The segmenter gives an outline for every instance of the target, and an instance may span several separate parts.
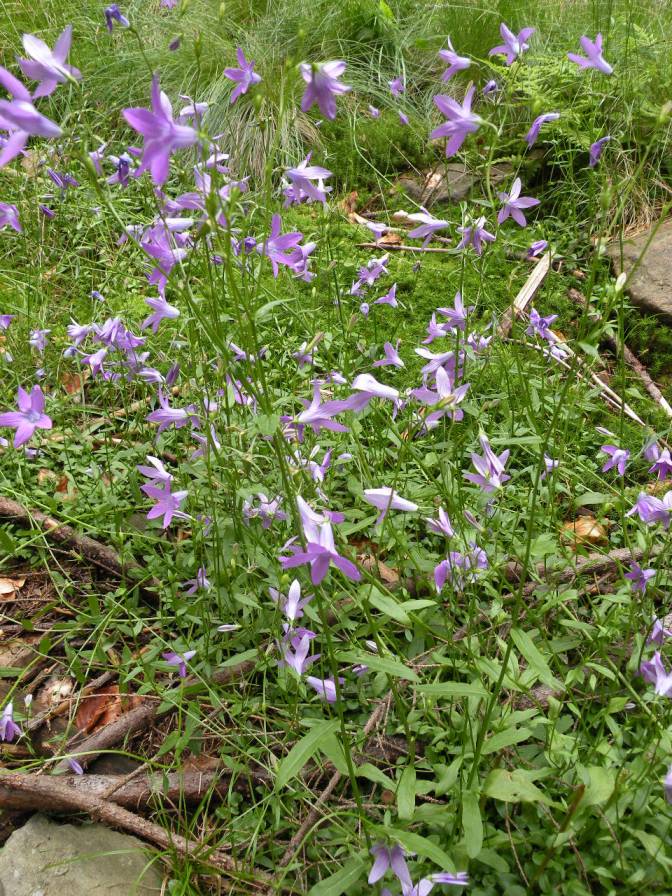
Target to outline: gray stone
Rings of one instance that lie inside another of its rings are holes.
[[[442,202],[458,202],[466,198],[475,187],[482,182],[482,178],[473,176],[464,164],[459,162],[450,162],[439,166],[435,170],[418,173],[411,172],[401,175],[392,187],[391,193],[403,192],[413,201],[427,208]],[[514,168],[507,162],[501,162],[491,167],[491,182],[494,187],[511,177]]]
[[[161,891],[162,878],[155,863],[148,867],[150,858],[143,843],[137,838],[116,832],[100,824],[87,824],[80,826],[56,823],[41,815],[34,815],[23,827],[13,833],[0,852],[0,896],[158,896]]]
[[[672,219],[661,225],[654,236],[633,276],[627,283],[627,290],[634,304],[646,312],[660,316],[672,324]],[[621,263],[621,244],[616,242],[609,245],[607,250],[617,276],[624,270],[628,275],[642,254],[651,234],[650,230],[623,242],[623,258]]]

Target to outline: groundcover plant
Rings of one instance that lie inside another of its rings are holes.
[[[664,220],[671,204],[669,15],[662,9],[619,4],[425,8],[410,2],[228,3],[153,2],[3,7],[0,119],[0,695],[0,806],[91,817],[146,838],[171,894],[230,893],[388,894],[668,893],[672,890],[669,565],[672,501],[669,404],[626,364],[625,336],[638,338],[625,275],[614,276],[605,249],[642,224]],[[133,773],[86,790],[103,752],[126,756]]]

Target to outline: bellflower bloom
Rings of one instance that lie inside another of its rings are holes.
[[[387,305],[394,308],[398,307],[398,302],[396,297],[397,285],[395,282],[385,295],[375,300],[373,304],[383,305]]]
[[[596,167],[600,159],[606,144],[612,139],[610,135],[606,135],[591,144],[589,151],[589,167]]]
[[[0,100],[0,125],[11,133],[0,154],[0,167],[2,167],[22,152],[30,136],[39,136],[47,138],[59,137],[62,132],[60,127],[40,113],[33,105],[31,95],[24,85],[7,70],[0,66],[0,83],[12,97],[12,100]]]
[[[261,82],[261,76],[254,71],[254,62],[247,60],[242,49],[238,47],[236,53],[239,68],[225,68],[223,74],[229,79],[235,82],[236,85],[231,94],[230,101],[232,105],[239,97],[247,92],[251,86]]]
[[[127,17],[122,14],[118,4],[112,4],[105,8],[104,13],[107,28],[110,33],[112,33],[115,21],[121,26],[126,28],[130,27],[130,22]]]
[[[81,72],[65,62],[70,50],[72,35],[72,26],[68,25],[59,37],[52,51],[43,40],[27,33],[23,35],[23,46],[30,59],[17,58],[19,65],[25,77],[40,82],[33,94],[33,98],[48,96],[52,93],[58,84],[81,79]]]
[[[454,299],[454,306],[451,308],[445,307],[437,309],[439,313],[447,317],[449,322],[447,326],[454,330],[465,331],[469,313],[476,307],[472,305],[465,308],[460,291],[458,289]]]
[[[460,57],[454,50],[450,37],[447,40],[448,45],[448,49],[439,50],[439,57],[449,66],[442,75],[442,81],[448,81],[455,73],[468,69],[472,61],[467,57]]]
[[[293,669],[296,674],[300,676],[304,674],[306,670],[319,656],[319,654],[309,656],[310,645],[312,640],[316,637],[315,633],[305,629],[298,629],[287,635],[283,648],[283,659],[280,665],[285,665]]]
[[[408,126],[409,124],[409,119],[407,115],[407,114],[400,110],[399,109],[398,114],[398,115],[400,122],[403,126]]]
[[[9,314],[0,314],[0,331],[7,331],[12,321],[15,317],[15,315]]]
[[[670,525],[672,506],[672,490],[661,499],[645,493],[640,493],[635,504],[625,515],[627,517],[637,514],[642,521],[649,525],[656,523],[662,523],[666,531]]]
[[[399,357],[398,350],[400,340],[397,340],[396,348],[389,342],[384,342],[384,348],[385,358],[375,361],[372,366],[375,368],[377,367],[392,366],[399,368],[405,367],[403,360]]]
[[[446,117],[447,121],[431,132],[431,139],[449,138],[446,147],[446,157],[453,156],[459,151],[468,135],[477,131],[482,123],[481,118],[473,113],[471,109],[475,88],[473,84],[468,90],[461,105],[454,99],[447,95],[438,95],[433,98],[435,104],[441,113]]]
[[[529,325],[526,329],[526,334],[531,336],[535,335],[547,341],[554,341],[554,337],[549,328],[552,323],[557,319],[558,315],[556,314],[545,316],[540,315],[533,306],[530,311],[529,320]]]
[[[141,465],[136,466],[138,471],[151,482],[156,483],[170,483],[173,478],[172,474],[166,469],[162,461],[158,458],[147,454],[146,459],[151,466]]]
[[[190,650],[180,654],[174,651],[167,651],[162,653],[162,657],[167,663],[169,665],[177,667],[180,678],[186,678],[187,671],[186,666],[187,662],[191,660],[196,654],[196,650]]]
[[[255,496],[258,502],[258,506],[253,506],[253,498],[249,497],[245,499],[242,510],[246,520],[256,518],[260,518],[262,523],[262,528],[268,529],[275,520],[283,521],[287,519],[287,514],[283,511],[279,509],[283,498],[279,496],[271,500],[263,493],[259,493]]]
[[[454,537],[454,531],[448,515],[442,507],[438,511],[438,519],[424,518],[429,530],[437,534],[444,535],[449,538]]]
[[[435,377],[436,392],[426,386],[413,390],[412,394],[418,400],[434,408],[424,419],[425,429],[430,430],[438,425],[438,421],[445,416],[458,422],[463,419],[464,413],[457,405],[463,401],[469,388],[469,382],[456,387],[451,376],[442,366],[436,370]]]
[[[398,879],[404,891],[412,887],[412,880],[406,863],[404,849],[396,843],[393,847],[388,847],[379,842],[374,845],[370,851],[374,858],[374,863],[369,874],[368,883],[373,884],[382,879],[389,869]]]
[[[457,228],[462,237],[460,242],[456,248],[460,250],[464,249],[471,245],[478,256],[482,255],[483,249],[483,243],[494,242],[496,237],[485,228],[486,219],[483,215],[469,225],[462,226]]]
[[[468,885],[469,881],[467,872],[458,872],[454,874],[447,872],[440,872],[431,875],[427,878],[421,879],[418,884],[405,892],[403,896],[428,896],[436,884],[440,884],[456,886],[464,886]]]
[[[465,553],[457,551],[451,551],[446,559],[437,565],[434,571],[434,576],[437,593],[441,592],[448,578],[454,589],[459,592],[463,590],[466,584],[477,581],[479,572],[488,568],[487,554],[473,543],[471,549]]]
[[[154,519],[162,517],[162,528],[166,529],[171,523],[173,518],[188,519],[188,515],[178,509],[189,493],[185,490],[172,493],[170,482],[165,482],[162,487],[151,483],[141,486],[141,490],[150,498],[158,502],[147,512],[147,519]]]
[[[381,523],[389,510],[398,510],[410,512],[417,511],[418,507],[415,503],[403,498],[390,487],[377,488],[364,490],[363,495],[365,501],[380,510],[381,512],[376,521],[376,525]]]
[[[306,112],[316,103],[324,116],[332,121],[336,116],[336,102],[335,97],[346,93],[351,90],[351,86],[343,84],[337,80],[345,73],[346,63],[342,61],[332,61],[319,64],[301,63],[299,67],[301,75],[307,85],[301,103],[301,110]]]
[[[647,644],[654,643],[660,646],[667,640],[672,639],[672,631],[665,627],[666,620],[661,620],[654,616],[651,630],[646,641]]]
[[[672,766],[670,766],[663,783],[665,798],[668,803],[672,803]]]
[[[180,315],[180,310],[169,304],[163,295],[153,298],[146,298],[145,303],[154,311],[141,323],[141,329],[145,329],[150,326],[155,335],[162,320],[169,319],[177,319]]]
[[[469,481],[479,486],[484,492],[489,493],[498,489],[511,478],[505,471],[505,467],[511,453],[508,448],[499,455],[493,452],[486,434],[481,434],[479,439],[483,452],[483,457],[471,452],[471,459],[477,473],[465,473],[464,477]]]
[[[316,513],[299,495],[297,502],[306,544],[305,550],[299,546],[291,545],[292,556],[279,558],[283,569],[292,568],[307,563],[311,570],[311,580],[315,586],[325,578],[332,562],[347,578],[358,582],[361,578],[361,574],[354,563],[339,554],[336,549],[329,515]]]
[[[602,472],[607,472],[615,467],[622,477],[625,473],[625,468],[630,456],[630,452],[613,445],[602,445],[600,451],[608,456],[608,459],[602,467]]]
[[[345,400],[333,400],[325,402],[321,402],[320,384],[315,381],[313,389],[313,400],[309,403],[304,399],[301,399],[305,406],[304,410],[297,416],[297,423],[302,426],[310,426],[316,434],[323,428],[337,432],[348,432],[347,427],[333,419],[335,415],[348,410],[349,406]]]
[[[16,430],[13,444],[16,449],[31,439],[36,429],[52,429],[52,420],[44,412],[45,400],[40,385],[34,385],[29,395],[22,387],[18,387],[17,398],[18,411],[0,413],[0,427],[10,427]]]
[[[499,90],[498,84],[495,80],[491,79],[486,84],[482,89],[482,93],[484,97],[488,97]]]
[[[315,690],[319,697],[331,704],[335,703],[337,699],[336,685],[333,678],[322,679],[312,676],[306,676],[305,681],[309,685]],[[339,676],[339,685],[345,684],[345,679]]]
[[[530,245],[525,256],[530,259],[538,257],[541,253],[545,251],[548,246],[548,241],[544,240],[539,240],[530,244]]]
[[[375,397],[387,400],[395,401],[399,399],[399,391],[394,388],[378,382],[371,374],[365,373],[357,376],[352,383],[352,388],[361,394],[361,396],[352,396],[347,401],[352,405],[352,409],[357,409],[366,406],[369,400]]]
[[[669,449],[666,448],[659,452],[653,464],[648,471],[650,473],[656,473],[660,482],[672,474],[672,458]]]
[[[405,85],[403,80],[401,77],[397,77],[392,80],[388,82],[389,87],[393,97],[397,98],[405,92]]]
[[[200,590],[206,591],[211,588],[211,583],[208,579],[205,567],[199,567],[195,578],[185,581],[182,586],[183,587],[190,586],[184,593],[190,597]]]
[[[273,214],[270,234],[263,242],[256,247],[258,253],[267,257],[271,263],[273,271],[273,276],[277,278],[279,271],[278,264],[292,266],[296,260],[293,252],[303,237],[302,232],[290,232],[285,234],[281,234],[282,220],[279,214]]]
[[[269,588],[269,593],[274,602],[279,605],[283,613],[290,623],[294,623],[299,619],[303,617],[303,608],[310,602],[314,596],[313,594],[308,595],[304,598],[301,598],[301,587],[298,580],[294,579],[290,586],[287,597],[284,597],[276,588]]]
[[[536,117],[525,138],[529,148],[532,147],[538,138],[540,133],[541,128],[545,123],[557,120],[561,117],[559,113],[545,113]]]
[[[407,215],[407,220],[420,224],[408,233],[409,238],[425,239],[424,245],[428,244],[434,234],[438,231],[446,228],[450,225],[448,221],[435,218],[423,207],[420,212]]]
[[[22,734],[20,727],[14,722],[13,715],[13,705],[10,701],[5,707],[2,715],[0,718],[0,741],[11,743],[14,739]]]
[[[285,191],[286,200],[284,204],[286,208],[294,202],[299,203],[304,199],[326,203],[326,194],[331,188],[324,189],[324,180],[332,176],[332,172],[325,168],[309,164],[311,157],[310,153],[297,167],[286,169],[285,175],[292,185]]]
[[[522,185],[520,178],[516,178],[513,183],[510,193],[500,192],[498,196],[503,205],[498,214],[498,223],[502,224],[510,215],[514,221],[522,227],[524,227],[528,224],[522,210],[531,208],[540,204],[540,200],[530,197],[520,197]]]
[[[559,460],[555,460],[548,455],[544,453],[544,464],[545,468],[540,477],[541,482],[550,474],[555,471],[559,465]]]
[[[593,42],[585,35],[580,38],[580,43],[586,57],[573,53],[568,53],[569,60],[575,63],[582,69],[595,69],[607,75],[613,74],[613,68],[604,58],[602,51],[603,38],[599,32]]]
[[[124,117],[129,125],[143,136],[144,140],[142,160],[137,172],[138,176],[149,169],[154,183],[158,186],[162,186],[168,178],[171,154],[177,150],[193,146],[198,140],[198,134],[192,127],[179,124],[173,120],[172,105],[167,95],[160,90],[159,79],[156,74],[152,80],[151,97],[151,109],[136,107],[122,110]]]
[[[500,34],[504,43],[493,48],[489,51],[488,55],[502,55],[506,56],[506,65],[510,67],[517,58],[530,47],[527,41],[536,30],[530,27],[523,28],[517,35],[514,35],[504,22],[500,24]]]
[[[18,207],[15,205],[3,202],[0,202],[0,229],[9,226],[17,232],[22,232],[22,227],[19,218]]]
[[[633,562],[629,571],[623,576],[633,584],[631,586],[633,591],[638,591],[643,594],[646,590],[649,580],[655,577],[657,571],[651,568],[643,569],[637,562]]]
[[[158,394],[160,409],[151,412],[145,419],[149,422],[159,424],[158,434],[159,434],[171,425],[180,428],[190,423],[193,425],[198,423],[198,419],[193,412],[193,406],[186,408],[171,408],[166,397],[160,388]]]
[[[654,684],[655,693],[660,696],[670,696],[672,693],[672,674],[668,673],[662,660],[660,652],[656,651],[650,661],[646,661],[641,664],[639,670],[639,674],[649,683]]]

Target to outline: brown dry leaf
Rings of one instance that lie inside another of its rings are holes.
[[[355,213],[357,206],[358,195],[357,191],[352,191],[341,201],[340,206],[343,211],[348,215]]]
[[[21,163],[22,168],[31,176],[35,176],[40,170],[40,159],[38,154],[30,150],[28,150],[23,152],[23,156]]]
[[[574,551],[578,545],[600,545],[606,543],[608,539],[606,529],[592,516],[586,515],[580,517],[573,521],[565,522],[562,527],[562,534],[568,542]]]
[[[64,372],[60,378],[61,383],[67,395],[78,395],[83,391],[84,385],[88,379],[89,375],[89,369],[87,368],[82,372]]]
[[[70,697],[74,689],[74,680],[68,677],[51,676],[37,692],[34,697],[33,710],[40,711],[51,709]]]
[[[42,485],[48,482],[52,481],[57,478],[57,474],[53,471],[47,468],[41,468],[38,472],[37,478],[38,484]]]
[[[371,554],[360,554],[357,558],[362,567],[369,572],[373,573],[377,573],[383,583],[389,586],[399,584],[399,575],[398,571],[392,568],[380,560],[377,561]]]
[[[0,577],[0,601],[12,601],[19,589],[25,584],[25,578],[12,579],[8,578]]]
[[[112,722],[124,713],[137,706],[143,701],[138,695],[122,696],[117,685],[112,684],[104,687],[91,694],[86,695],[81,698],[74,721],[78,730],[88,734]]]
[[[402,237],[397,233],[389,231],[385,234],[377,241],[378,245],[398,245],[402,244]]]

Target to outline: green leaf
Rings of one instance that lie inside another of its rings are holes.
[[[542,682],[555,689],[562,689],[562,684],[553,674],[547,662],[528,634],[520,629],[515,628],[510,631],[510,636],[521,654],[525,659],[531,668],[535,671]]]
[[[409,763],[404,769],[399,780],[396,796],[397,800],[398,816],[401,820],[412,820],[415,811],[416,779],[416,771],[413,763]]]
[[[575,499],[575,506],[579,507],[593,505],[603,505],[612,500],[611,496],[604,493],[592,491],[587,492],[582,494]]]
[[[483,785],[483,794],[489,797],[506,802],[540,802],[548,804],[549,800],[541,791],[518,770],[510,771],[500,768],[491,770]]]
[[[589,782],[581,801],[581,806],[590,806],[602,804],[610,798],[615,788],[616,777],[613,769],[597,766],[591,766],[583,770],[589,777]]]
[[[336,734],[332,734],[323,738],[319,745],[319,749],[341,774],[346,775],[349,773],[349,768],[340,742]]]
[[[314,726],[294,745],[290,751],[280,762],[276,775],[276,788],[283,788],[294,777],[299,773],[320,747],[320,742],[339,729],[340,724],[339,720],[321,721]]]
[[[391,792],[393,792],[395,786],[393,780],[380,769],[372,764],[367,762],[357,767],[356,773],[358,777],[363,777],[372,782],[380,785]]]
[[[228,658],[221,663],[221,668],[226,668],[239,665],[248,661],[254,659],[258,656],[258,648],[253,648],[234,655]]]
[[[519,743],[528,739],[532,734],[531,730],[524,728],[508,728],[494,735],[486,740],[483,744],[481,752],[483,756]]]
[[[297,301],[294,299],[288,299],[285,298],[281,299],[277,299],[269,302],[260,307],[255,313],[255,320],[259,322],[263,321],[275,307],[288,304],[291,301]]]
[[[313,886],[306,896],[339,896],[359,880],[367,867],[368,857],[360,855],[348,861],[335,873],[329,877],[322,880]]]
[[[410,623],[410,618],[397,601],[385,594],[374,586],[367,595],[369,602],[382,613],[388,616],[398,622],[405,625]]]
[[[275,414],[257,414],[254,419],[254,428],[260,433],[265,436],[272,436],[278,428],[280,421],[279,415]]]
[[[482,848],[483,838],[483,827],[480,810],[478,794],[473,791],[465,791],[462,795],[462,823],[464,834],[465,845],[468,856],[473,859],[478,856]]]
[[[398,842],[407,852],[411,852],[430,860],[444,871],[455,872],[454,862],[446,852],[430,840],[420,835],[408,831],[391,828],[383,827],[379,829],[381,839],[387,839]]]
[[[412,681],[419,681],[418,677],[414,670],[411,669],[398,660],[387,656],[383,657],[361,651],[346,651],[337,653],[337,658],[344,662],[356,664],[365,664],[375,672],[381,672],[396,678],[400,678]]]
[[[481,684],[477,683],[463,682],[440,682],[424,685],[420,685],[415,689],[419,694],[430,697],[444,698],[453,699],[467,697],[486,697],[487,693]]]

